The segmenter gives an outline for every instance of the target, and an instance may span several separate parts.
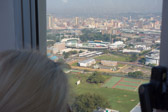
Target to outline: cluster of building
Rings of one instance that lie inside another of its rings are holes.
[[[160,16],[152,15],[154,16],[150,18],[146,17],[139,17],[141,18],[134,17],[134,18],[130,16],[131,17],[125,17],[123,16],[119,18],[113,19],[95,18],[83,18],[79,17],[69,18],[59,18],[52,15],[48,15],[47,18],[48,29],[74,29],[78,28],[79,29],[92,28],[101,29],[105,29],[111,32],[111,28],[117,29],[118,28],[127,28],[132,29],[130,28],[139,29],[151,29],[160,30],[161,25]],[[115,30],[114,29],[113,33],[117,33],[119,31]]]
[[[87,49],[92,48],[93,48],[102,49],[100,48],[109,49],[107,48],[112,49],[120,49],[125,47],[126,46],[123,41],[117,41],[113,43],[108,42],[104,42],[100,40],[97,40],[93,41],[89,41],[86,43],[80,43],[76,41],[67,41],[66,43],[66,47],[70,47],[81,48],[89,48]]]
[[[145,56],[146,62],[145,64],[148,65],[150,64],[159,65],[160,55],[160,51],[158,50],[154,50],[152,51],[148,54]]]
[[[99,56],[99,55],[103,54],[103,52],[95,51],[85,51],[87,52],[83,52],[79,54],[79,57],[83,57],[87,58],[95,56]]]
[[[128,49],[123,49],[122,52],[125,53],[136,53],[137,54],[142,52],[140,50]]]
[[[96,60],[94,59],[85,59],[87,60],[80,61],[78,62],[78,66],[83,67],[93,67],[95,69],[106,69],[114,71],[118,70],[117,69],[118,62],[116,61],[101,60],[99,64],[96,64]]]
[[[109,48],[112,49],[118,49],[126,47],[125,46],[124,42],[120,41],[116,41],[116,42],[109,45]]]
[[[56,54],[60,54],[61,55],[65,52],[66,53],[72,51],[77,51],[78,52],[82,50],[83,52],[87,52],[89,50],[85,49],[82,49],[68,48],[66,46],[67,41],[69,44],[69,40],[67,39],[66,41],[64,38],[64,40],[60,42],[56,42],[53,46],[47,47],[47,53]],[[73,39],[72,40],[73,42]]]
[[[148,46],[144,44],[139,44],[134,46],[135,49],[143,51],[144,50],[151,50],[151,46]]]
[[[58,18],[51,15],[50,15],[46,18],[48,18],[48,29],[56,29],[52,31],[57,33],[55,34],[60,36],[60,42],[55,43],[54,45],[47,48],[47,52],[53,54],[58,54],[63,55],[61,54],[75,50],[79,52],[80,50],[84,51],[82,53],[78,53],[77,57],[78,56],[82,58],[86,58],[89,60],[86,60],[78,63],[79,65],[84,66],[90,66],[94,63],[94,59],[88,59],[98,55],[104,54],[95,50],[104,50],[108,49],[117,51],[117,50],[124,53],[134,53],[138,54],[142,52],[143,51],[152,50],[154,45],[159,45],[160,43],[160,29],[161,23],[160,18],[162,17],[156,15],[150,18],[143,16],[145,17],[122,17],[114,19],[94,18],[83,18],[79,17],[71,18]],[[79,36],[82,35],[82,29],[86,29],[84,28],[94,28],[94,30],[103,34],[109,34],[110,41],[109,42],[105,42],[101,40],[98,40],[83,42],[80,41]],[[152,52],[145,56],[146,60],[146,65],[153,64],[158,65],[159,63],[159,53],[155,51],[152,51]],[[101,65],[108,66],[108,65],[112,66],[116,64],[115,62],[106,62],[103,60]],[[112,34],[113,35],[117,36],[114,38],[112,38]],[[88,52],[90,50],[93,52]],[[53,40],[49,40],[47,41],[51,41]]]

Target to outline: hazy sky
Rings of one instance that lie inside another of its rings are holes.
[[[161,12],[162,6],[162,0],[47,0],[47,12],[50,13],[64,13],[62,14],[71,13],[91,13],[100,14],[105,12],[110,13],[119,13],[136,12],[140,13],[153,12]]]

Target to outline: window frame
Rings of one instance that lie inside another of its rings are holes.
[[[15,28],[16,45],[16,49],[38,50],[44,54],[46,54],[46,0],[15,0],[14,4]]]
[[[162,21],[161,34],[161,38],[160,53],[160,66],[163,66],[167,68],[168,70],[168,30],[167,32],[168,25],[168,21],[167,23],[168,19],[168,0],[163,0],[162,11]]]

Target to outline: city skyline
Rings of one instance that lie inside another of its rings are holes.
[[[160,0],[126,0],[128,1],[122,0],[83,0],[47,0],[47,13],[54,13],[60,16],[70,16],[68,15],[77,16],[91,16],[89,15],[96,16],[102,16],[106,14],[107,15],[121,13],[161,13],[162,7],[162,1]]]

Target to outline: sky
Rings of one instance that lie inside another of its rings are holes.
[[[47,0],[47,12],[50,13],[63,14],[61,15],[68,14],[87,14],[85,13],[91,14],[95,14],[112,13],[148,13],[148,12],[152,13],[161,12],[162,8],[162,0]]]

